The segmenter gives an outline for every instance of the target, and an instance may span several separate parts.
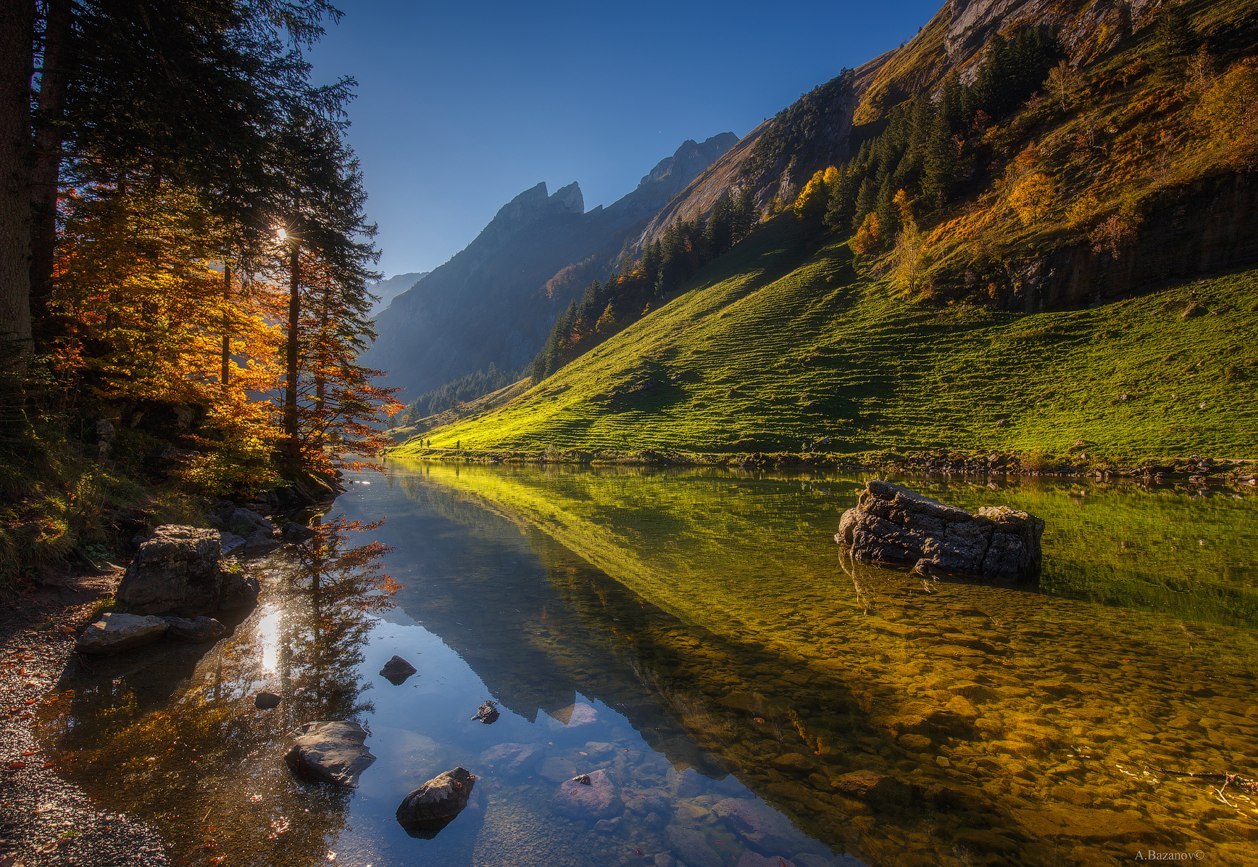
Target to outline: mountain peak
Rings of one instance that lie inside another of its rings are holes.
[[[579,214],[584,213],[584,206],[583,195],[578,183],[574,182],[558,190],[550,197],[549,202],[557,204],[572,212]]]
[[[696,166],[701,170],[731,148],[739,139],[733,132],[725,132],[712,136],[701,143],[691,139],[685,140],[672,155],[663,159],[646,175],[640,180],[639,187],[664,181],[675,175],[693,175],[699,173],[693,170]]]

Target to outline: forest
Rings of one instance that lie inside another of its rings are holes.
[[[283,488],[297,501],[325,496],[336,488],[336,473],[376,454],[380,439],[372,422],[394,402],[356,358],[373,335],[367,286],[377,257],[358,162],[344,139],[355,81],[314,82],[307,52],[340,14],[327,0],[236,0],[159,4],[113,0],[5,3],[1,24],[4,89],[0,142],[4,181],[0,206],[0,441],[0,544],[10,576],[31,564],[109,548],[106,514],[123,507],[148,508],[166,495],[211,497]]]

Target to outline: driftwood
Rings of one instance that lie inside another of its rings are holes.
[[[1154,766],[1148,766],[1150,770],[1169,776],[1184,779],[1195,779],[1212,784],[1215,792],[1224,803],[1229,803],[1224,792],[1228,787],[1250,795],[1258,795],[1258,780],[1238,774],[1229,772],[1185,772]]]

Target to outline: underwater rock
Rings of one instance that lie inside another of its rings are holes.
[[[412,791],[403,799],[396,812],[397,820],[410,836],[425,839],[432,839],[465,808],[477,778],[467,770],[460,766],[436,776]]]
[[[295,776],[308,780],[327,782],[354,788],[362,772],[375,761],[375,756],[363,745],[368,734],[359,724],[347,721],[314,721],[305,724],[291,734],[296,740],[284,758]]]
[[[794,850],[798,843],[798,835],[788,820],[767,806],[744,798],[728,798],[716,803],[711,812],[722,819],[728,827],[748,845],[764,854],[773,855]]]
[[[843,514],[835,541],[847,546],[855,559],[886,565],[911,565],[914,571],[929,576],[948,575],[982,579],[1031,581],[1038,578],[1041,567],[1041,538],[1044,528],[1043,519],[1008,507],[981,507],[976,515],[934,500],[900,486],[879,480],[869,481],[856,506]]]
[[[574,818],[585,819],[598,819],[609,818],[619,814],[623,808],[623,804],[606,769],[600,769],[587,774],[582,774],[563,782],[554,797],[553,804],[557,811]]]
[[[912,789],[906,784],[890,776],[869,771],[853,771],[833,780],[832,785],[836,791],[865,802],[880,805],[907,804],[912,798]]]
[[[487,725],[496,721],[500,715],[495,701],[488,700],[481,704],[476,713],[471,719],[475,720]]]
[[[160,617],[108,612],[86,628],[77,640],[75,650],[81,653],[100,654],[112,654],[149,644],[161,638],[169,628],[167,622]]]
[[[481,754],[481,761],[491,768],[513,774],[521,772],[531,766],[539,754],[539,749],[536,745],[520,743],[502,743],[490,747]]]
[[[380,669],[379,674],[396,686],[401,685],[418,670],[410,663],[399,656],[395,655]]]

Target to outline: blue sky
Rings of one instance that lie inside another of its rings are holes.
[[[553,190],[579,180],[588,207],[613,201],[631,190],[645,172],[687,138],[700,139],[728,130],[741,136],[816,85],[909,39],[941,6],[944,0],[884,0],[878,3],[765,0],[756,3],[641,0],[633,3],[569,2],[405,2],[401,0],[339,0],[345,15],[312,53],[318,81],[351,74],[359,83],[349,138],[361,160],[369,197],[368,216],[380,225],[381,269],[387,275],[435,268],[469,243],[503,203],[542,180]]]

